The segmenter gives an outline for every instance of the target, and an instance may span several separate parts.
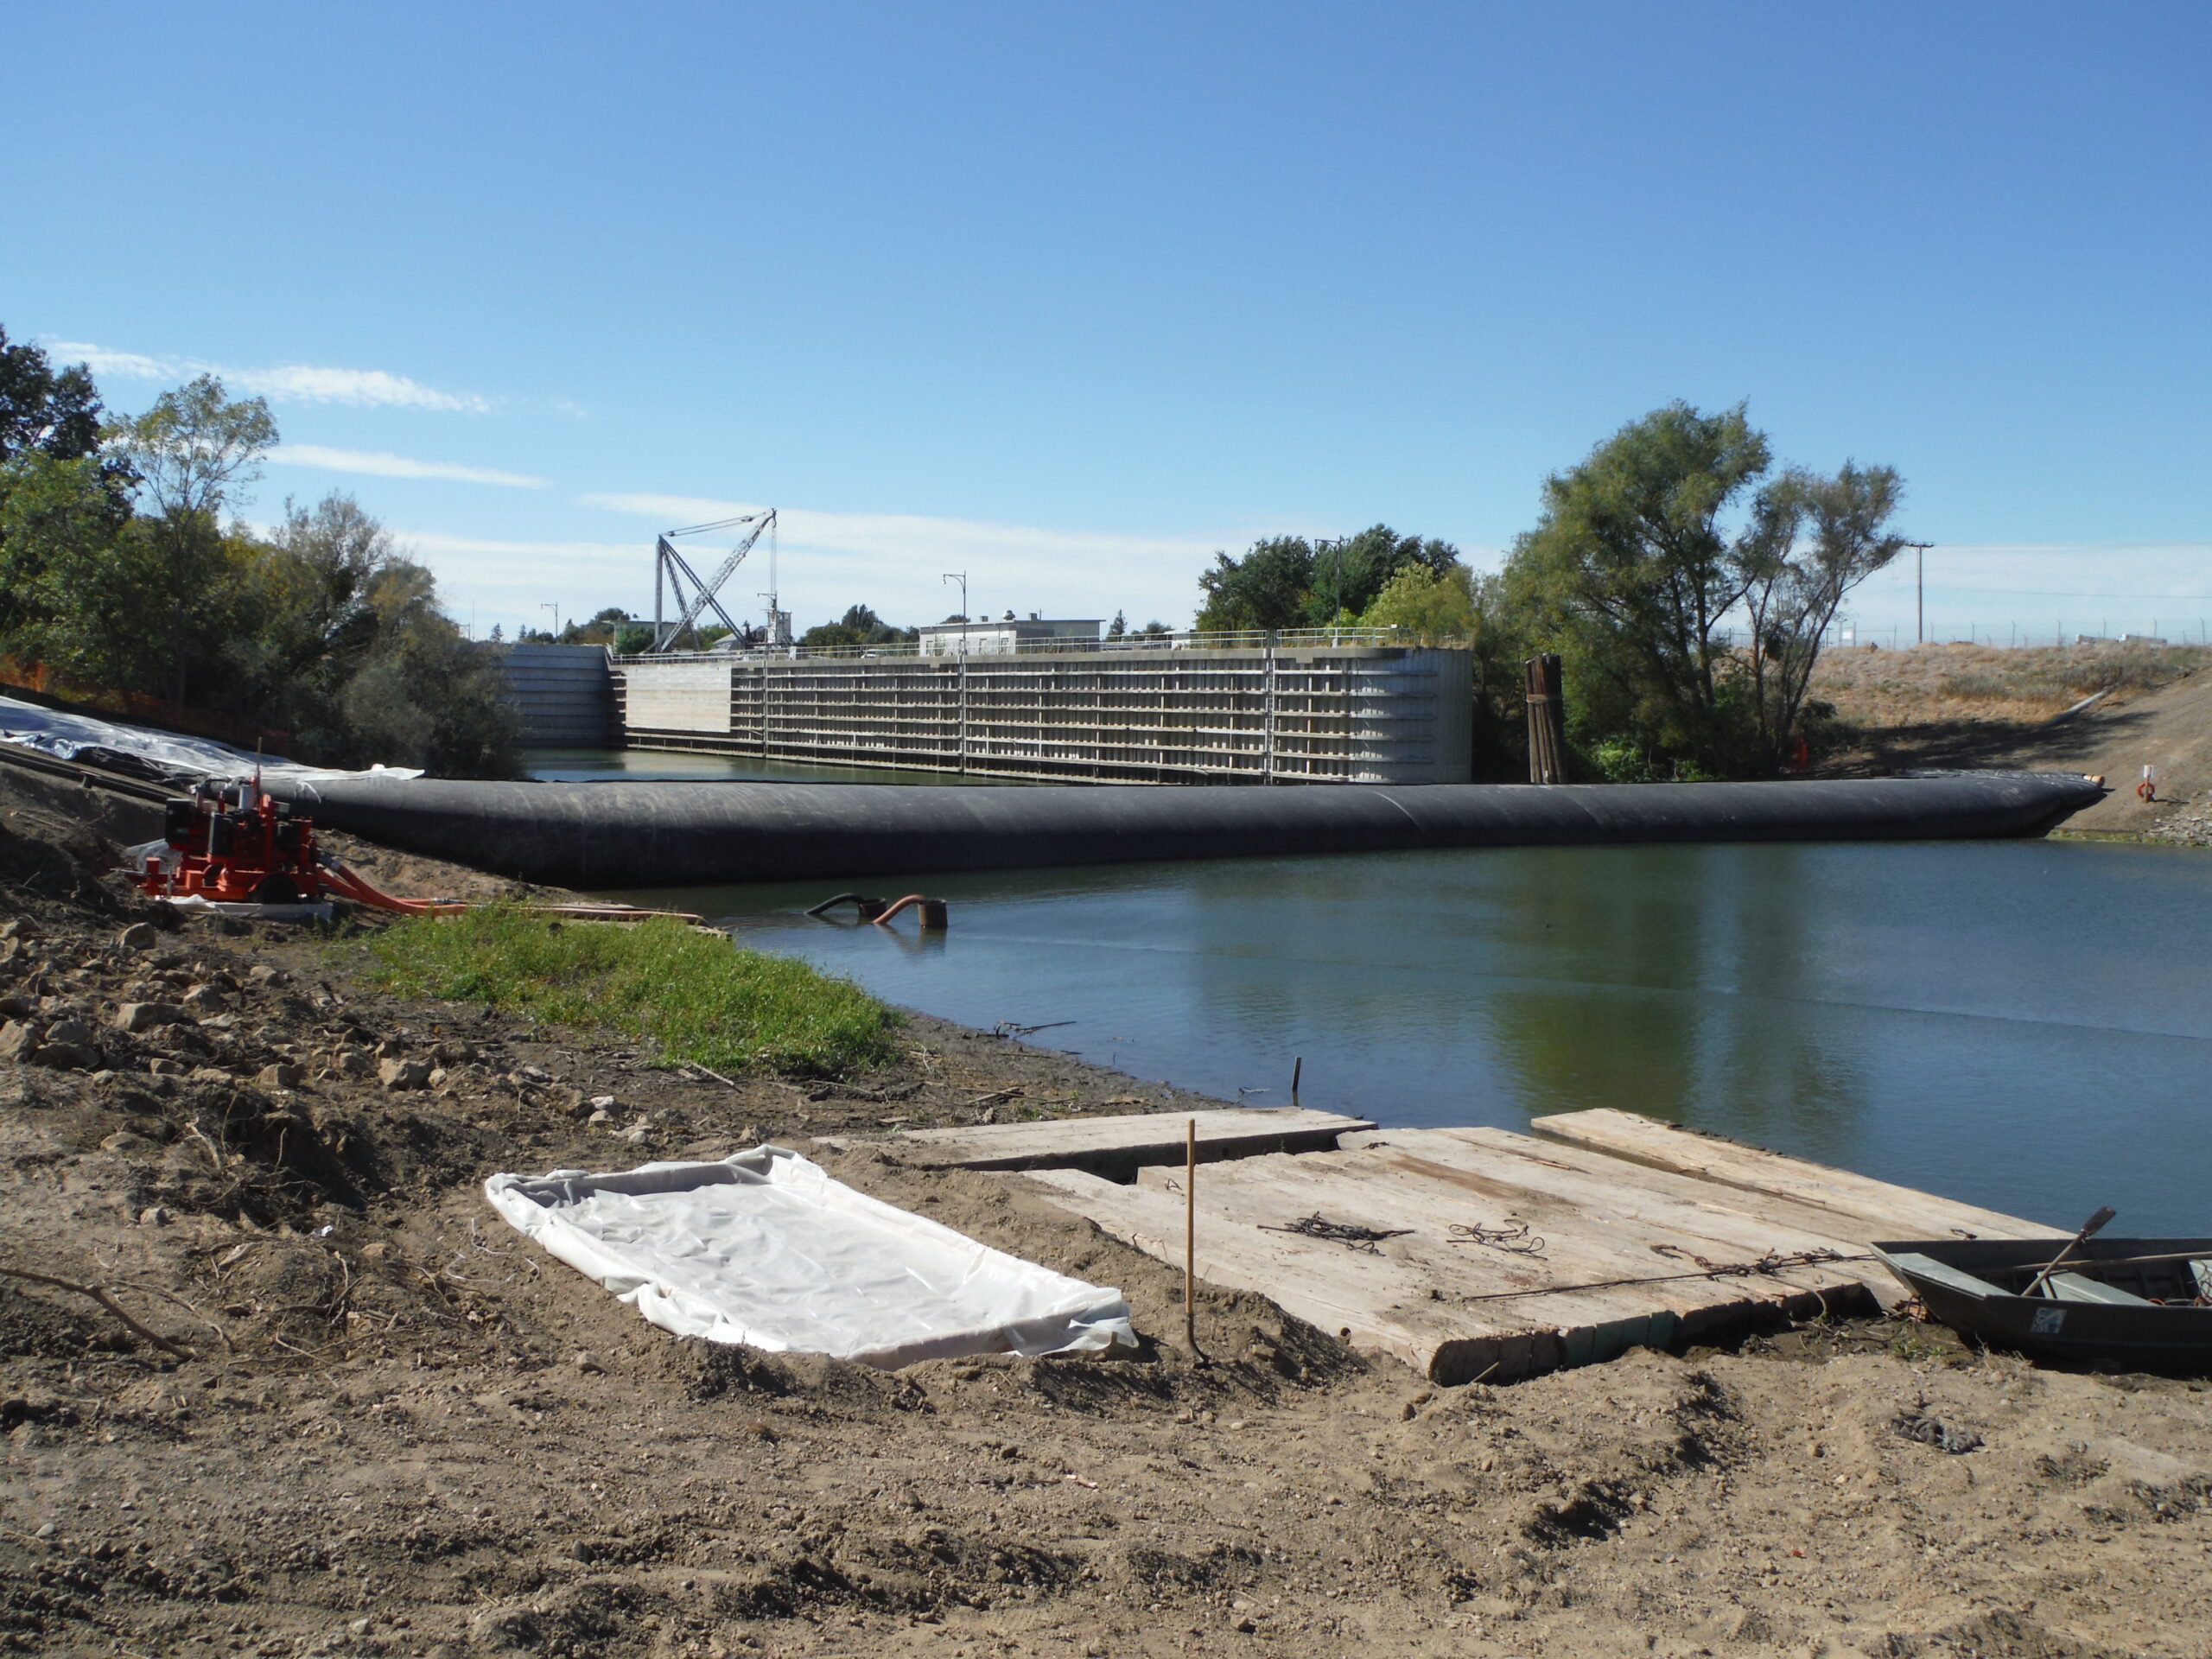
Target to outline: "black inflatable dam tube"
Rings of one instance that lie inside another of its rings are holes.
[[[2101,798],[2099,786],[2076,774],[1986,772],[1859,780],[1594,785],[1042,786],[1020,788],[703,781],[570,783],[346,779],[269,785],[322,824],[394,848],[518,879],[589,890],[1193,859],[1501,846],[1980,838],[2034,835]]]

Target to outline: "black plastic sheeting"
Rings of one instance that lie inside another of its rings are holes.
[[[345,779],[270,786],[321,823],[385,845],[526,880],[588,889],[732,884],[799,879],[1216,858],[1501,846],[1982,838],[2035,835],[2101,798],[2100,786],[2074,773],[1943,773],[1862,780],[1594,785],[1059,786],[1012,788],[700,781],[568,783]]]

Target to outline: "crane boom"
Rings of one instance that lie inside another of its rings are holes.
[[[656,625],[652,652],[664,653],[696,621],[702,611],[710,607],[734,635],[745,632],[720,603],[718,593],[765,532],[775,525],[778,515],[773,508],[760,513],[671,531],[659,537],[657,543]],[[752,526],[710,579],[703,582],[671,543],[670,537],[742,526]],[[663,576],[672,585],[682,613],[672,626],[664,628],[658,619],[658,586]],[[682,578],[689,578],[694,590],[688,601],[683,594]]]

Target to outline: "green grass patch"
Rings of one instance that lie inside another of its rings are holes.
[[[894,1058],[890,1033],[900,1023],[898,1014],[845,979],[827,976],[800,962],[737,948],[726,938],[664,919],[628,924],[553,921],[509,906],[490,906],[445,918],[408,918],[382,931],[369,942],[382,982],[399,994],[485,1003],[552,1024],[609,1029],[657,1043],[664,1063],[691,1062],[719,1071],[763,1070],[792,1075],[836,1076]]]

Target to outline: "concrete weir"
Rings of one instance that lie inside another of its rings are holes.
[[[2035,835],[2101,798],[2099,785],[2075,774],[1942,773],[1861,780],[1601,785],[1250,786],[1065,785],[1027,788],[728,782],[478,782],[360,778],[270,784],[325,825],[399,849],[520,879],[591,890],[1197,859],[1507,846],[1990,838]]]

